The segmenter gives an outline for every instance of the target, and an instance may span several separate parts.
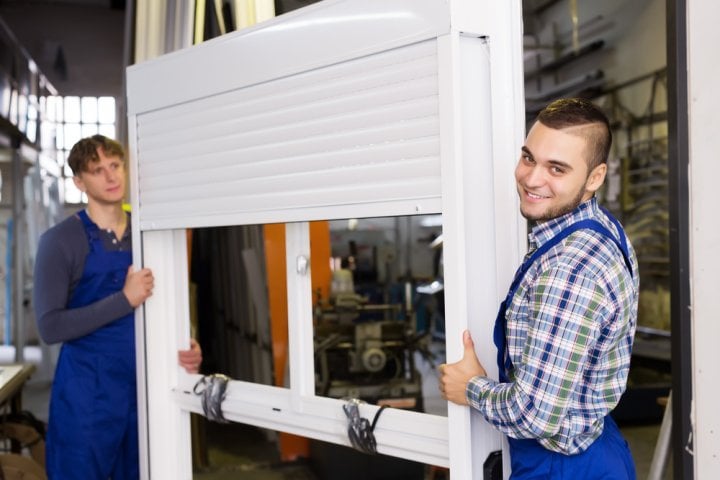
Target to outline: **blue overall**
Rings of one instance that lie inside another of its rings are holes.
[[[135,479],[139,477],[134,322],[134,314],[130,313],[87,335],[63,344],[58,361],[52,389],[46,455],[48,477],[52,480],[80,479],[84,480]],[[72,294],[67,308],[78,308],[88,305],[119,291],[123,288],[128,268],[131,263],[131,251],[105,251],[97,226],[90,220],[84,210],[79,213],[89,241],[89,253],[86,259],[82,277]]]
[[[511,465],[511,479],[517,480],[610,479],[635,479],[635,469],[630,451],[616,424],[610,415],[605,415],[603,433],[583,452],[573,455],[567,455],[546,449],[536,439],[516,439],[508,437]],[[530,267],[537,259],[572,233],[581,229],[591,229],[610,239],[620,248],[629,272],[633,274],[631,261],[623,229],[617,220],[605,211],[620,233],[620,241],[598,221],[591,219],[578,221],[556,235],[527,257],[516,273],[508,293],[499,310],[494,329],[494,342],[498,350],[497,360],[499,369],[499,378],[501,382],[508,382],[508,375],[514,368],[507,349],[505,313],[522,280]]]

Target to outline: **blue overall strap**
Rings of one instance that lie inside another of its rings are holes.
[[[603,225],[599,221],[592,219],[587,219],[576,222],[560,232],[533,252],[530,257],[526,258],[516,274],[512,284],[511,289],[513,295],[523,277],[534,261],[570,235],[575,232],[582,229],[589,229],[597,232],[612,240],[618,247],[623,255],[625,263],[630,274],[633,275],[632,265],[629,257],[629,253],[623,230],[618,221],[613,217],[608,215],[611,220],[617,227],[620,233],[621,240],[619,240]],[[512,294],[508,297],[512,298]]]
[[[493,335],[495,344],[497,348],[497,360],[499,371],[499,378],[501,382],[508,382],[507,376],[513,367],[507,347],[505,312],[512,300],[522,280],[532,264],[544,254],[574,232],[583,229],[593,230],[610,239],[616,244],[622,253],[628,271],[633,275],[633,269],[623,231],[618,221],[612,217],[608,215],[618,228],[622,240],[618,240],[607,228],[598,221],[593,219],[587,219],[576,222],[560,232],[542,245],[526,258],[518,269],[505,299],[501,304],[495,324]]]
[[[625,234],[623,227],[620,223],[609,211],[602,207],[599,207],[611,221],[615,226],[619,234],[619,244],[618,241],[613,234],[608,236],[613,239],[620,249],[623,254],[626,265],[631,276],[634,277],[635,273],[632,268],[632,264]]]
[[[77,212],[78,217],[80,218],[83,224],[86,229],[95,230],[98,228],[94,222],[90,219],[86,209],[84,209]]]
[[[77,212],[78,217],[80,218],[82,222],[87,236],[89,241],[90,248],[94,247],[93,242],[100,239],[99,231],[99,227],[91,220],[88,214],[86,208]]]

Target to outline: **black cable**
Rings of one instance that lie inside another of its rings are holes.
[[[209,420],[221,423],[230,423],[225,418],[222,411],[222,403],[225,399],[226,395],[227,384],[230,378],[222,374],[214,374],[204,376],[194,385],[193,392],[200,396],[204,414]],[[197,390],[202,386],[202,390]]]
[[[356,399],[351,399],[342,407],[348,419],[348,437],[353,448],[368,454],[377,454],[377,443],[373,433],[381,412],[388,406],[381,406],[375,415],[372,424],[365,418],[360,416],[359,409],[360,400]]]
[[[371,431],[374,432],[375,427],[381,413],[384,409],[388,408],[388,405],[384,405],[379,408],[374,417],[371,427]]]

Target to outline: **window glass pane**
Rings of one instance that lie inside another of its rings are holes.
[[[75,143],[81,139],[81,128],[79,124],[75,123],[66,124],[64,128],[64,143],[63,148],[70,150]]]
[[[72,96],[70,97],[65,97],[64,100],[64,121],[71,123],[79,123],[81,120],[80,101],[79,97]]]
[[[112,139],[116,139],[116,130],[114,125],[110,124],[111,125],[105,124],[100,124],[97,132],[107,137]]]
[[[82,124],[81,129],[82,134],[82,138],[88,137],[94,135],[98,133],[98,125],[94,123],[90,124]]]
[[[58,104],[58,97],[52,96],[48,96],[46,100],[46,111],[47,119],[52,122],[57,120],[57,116],[58,112],[57,110]]]
[[[69,164],[67,163],[65,163],[63,167],[63,173],[65,177],[73,177],[74,175],[72,170]]]
[[[25,132],[27,127],[28,111],[28,98],[24,95],[20,95],[17,102],[18,106],[17,119],[18,121],[17,126],[20,131]]]
[[[27,124],[26,135],[29,141],[34,143],[36,141],[37,131],[37,124],[35,120],[29,120]]]
[[[284,281],[273,281],[272,273],[286,272],[284,254],[272,256],[266,252],[264,234],[265,228],[261,225],[196,228],[192,232],[192,250],[191,281],[193,285],[190,317],[197,326],[198,337],[203,349],[202,373],[221,372],[235,379],[266,385],[283,385],[287,351],[287,308],[284,314],[273,309],[273,296],[277,295],[283,299],[274,301],[287,303],[287,289]],[[277,262],[279,268],[271,271],[266,267],[269,260]],[[285,355],[279,363],[275,363],[276,355]],[[274,327],[272,336],[270,320],[273,316]],[[282,344],[284,339],[285,348],[273,346]]]
[[[57,151],[56,149],[56,157],[58,165],[64,165],[66,161],[67,157],[67,152],[58,149]]]
[[[81,101],[81,105],[82,123],[98,123],[98,110],[97,99],[94,97],[82,97]]]
[[[36,109],[37,102],[37,98],[34,96],[30,96],[30,101],[28,107],[28,120],[37,120],[38,116],[37,115],[37,107]]]
[[[65,185],[65,203],[77,204],[82,202],[83,198],[82,199],[83,194],[75,185],[72,178],[66,178],[64,183]]]
[[[444,312],[442,272],[442,250],[436,241],[443,227],[434,221],[429,228],[426,216],[353,219],[312,223],[310,245],[328,245],[327,262],[311,264],[314,326],[316,395],[337,398],[353,397],[371,403],[447,416],[447,404],[440,396],[437,384],[436,366],[445,361],[444,338]],[[322,223],[327,224],[326,231],[322,232]],[[319,253],[311,251],[311,258]]]
[[[99,123],[104,124],[114,124],[116,120],[115,99],[114,97],[98,97],[98,103]]]
[[[58,150],[62,150],[66,148],[65,145],[65,141],[64,130],[61,125],[56,130],[56,147]]]
[[[56,138],[56,129],[54,123],[44,122],[40,122],[41,148],[42,150],[48,152],[56,150],[55,144]]]
[[[54,97],[56,101],[55,103],[56,111],[56,121],[61,122],[65,121],[65,117],[64,100],[62,97]]]

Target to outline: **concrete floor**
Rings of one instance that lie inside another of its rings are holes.
[[[221,480],[225,479],[256,480],[336,480],[336,474],[328,474],[328,466],[320,464],[330,457],[343,457],[341,461],[348,465],[348,472],[342,476],[343,480],[352,480],[353,458],[357,457],[357,465],[367,465],[368,461],[385,462],[372,469],[372,475],[357,473],[364,480],[382,479],[393,480],[441,480],[447,477],[436,469],[387,457],[377,456],[371,457],[344,447],[327,446],[328,444],[314,444],[313,452],[320,452],[324,449],[327,453],[313,454],[310,460],[283,464],[280,460],[273,434],[245,425],[234,424],[226,425],[215,424],[201,419],[204,423],[208,464],[197,467],[193,478],[199,480]],[[635,460],[638,479],[646,479],[649,471],[660,428],[660,423],[648,425],[619,425],[629,444]],[[46,421],[50,384],[46,379],[30,379],[23,392],[23,407],[40,419]],[[424,372],[425,408],[439,414],[445,408],[444,403],[437,395],[436,380],[433,369],[428,365],[418,364]],[[667,465],[663,479],[672,479],[672,465]],[[396,473],[404,468],[408,475]],[[329,447],[340,449],[328,452]],[[381,474],[375,472],[387,472],[386,477]],[[325,460],[318,461],[324,454]]]
[[[254,480],[334,480],[338,477],[324,477],[319,475],[312,459],[305,462],[283,465],[277,461],[277,450],[274,443],[260,443],[251,440],[261,438],[262,434],[251,427],[241,426],[236,432],[245,430],[241,439],[230,445],[221,446],[215,443],[223,434],[212,440],[209,452],[210,464],[207,468],[196,471],[193,478],[197,480],[222,480],[229,479]],[[647,479],[660,425],[646,425],[620,428],[629,444],[635,460],[638,479]],[[419,480],[443,480],[447,477],[439,470],[425,467],[420,475],[409,477]],[[664,472],[663,479],[668,480],[672,479],[671,459]],[[368,480],[373,478],[398,480],[398,477],[377,476],[379,477],[364,477]]]

